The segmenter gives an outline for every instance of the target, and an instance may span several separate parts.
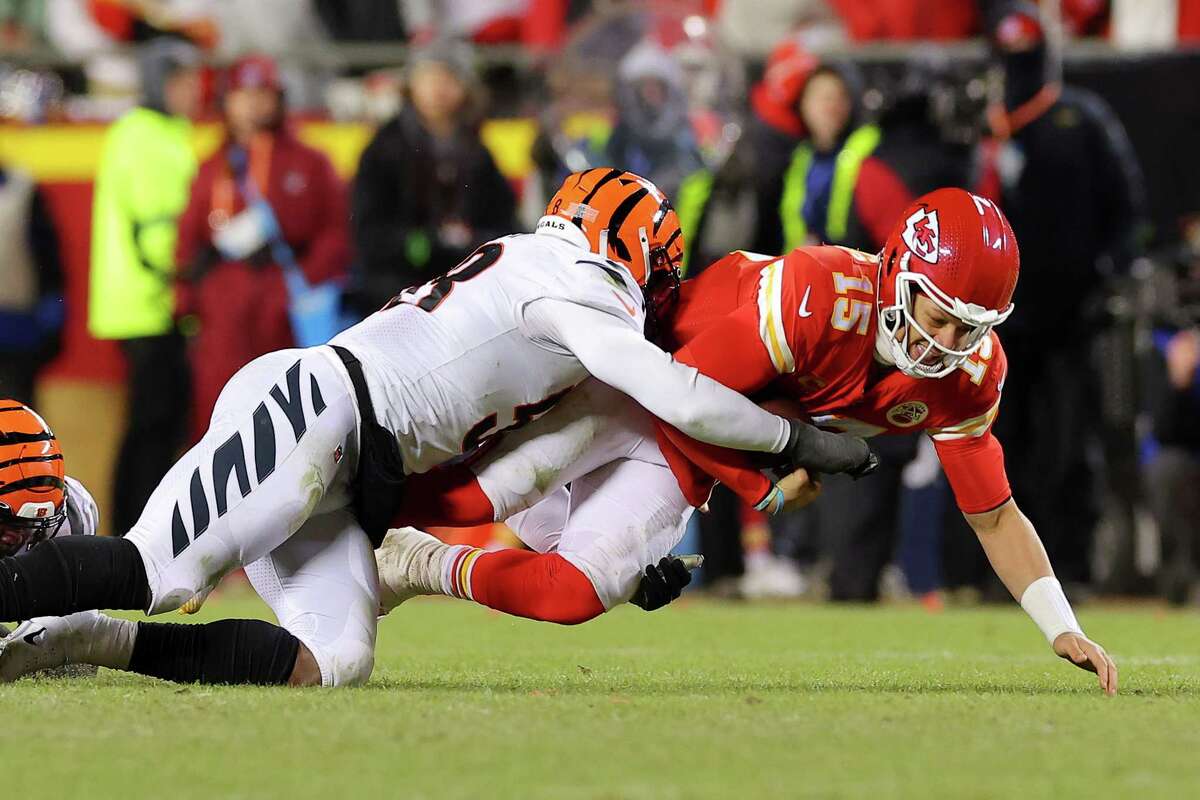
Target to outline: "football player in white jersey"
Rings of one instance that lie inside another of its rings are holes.
[[[55,436],[42,417],[30,408],[14,400],[0,397],[0,558],[25,552],[54,537],[95,535],[98,525],[98,510],[95,502],[82,483],[65,474],[63,455]],[[16,637],[29,637],[37,642],[43,635],[41,627],[24,625],[15,632]],[[68,671],[56,674],[75,676],[94,674],[94,666],[78,665]],[[9,636],[10,630],[0,624],[0,637]]]
[[[166,475],[125,538],[54,539],[24,554],[0,560],[0,618],[36,619],[48,632],[34,643],[9,638],[0,644],[0,677],[38,668],[39,653],[55,649],[75,612],[103,608],[167,612],[208,591],[229,571],[242,566],[281,624],[232,619],[192,626],[128,622],[88,643],[88,657],[134,672],[183,682],[321,685],[362,684],[372,673],[379,593],[373,546],[381,542],[395,510],[405,475],[427,470],[537,418],[590,374],[633,398],[651,413],[700,441],[744,450],[768,452],[829,472],[858,470],[872,458],[865,441],[776,416],[668,356],[644,337],[648,311],[677,290],[683,243],[675,213],[658,188],[641,177],[614,169],[596,169],[569,176],[533,233],[509,236],[485,244],[453,271],[419,288],[406,290],[384,309],[333,339],[329,346],[274,352],[251,362],[230,380],[218,400],[207,433]]]

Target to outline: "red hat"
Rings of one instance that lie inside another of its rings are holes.
[[[818,59],[808,51],[797,36],[786,39],[774,48],[769,57],[763,79],[752,88],[751,103],[758,116],[770,125],[783,133],[796,137],[805,135],[804,124],[799,115],[798,105],[800,96],[809,78],[818,65]]]
[[[229,68],[226,78],[226,91],[250,88],[259,88],[282,91],[282,86],[277,65],[275,61],[269,57],[262,55],[252,55],[241,58]]]

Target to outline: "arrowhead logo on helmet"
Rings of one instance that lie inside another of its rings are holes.
[[[902,235],[904,242],[913,253],[930,264],[936,264],[939,257],[939,226],[937,210],[929,211],[926,207],[922,206],[905,219],[905,229]]]

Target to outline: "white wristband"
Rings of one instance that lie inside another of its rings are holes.
[[[1042,631],[1048,642],[1052,644],[1059,635],[1069,632],[1083,635],[1082,630],[1066,597],[1058,580],[1051,576],[1045,576],[1036,580],[1027,587],[1020,600],[1021,606]]]

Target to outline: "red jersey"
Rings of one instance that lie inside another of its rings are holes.
[[[976,355],[954,373],[941,379],[915,379],[876,361],[875,285],[879,265],[875,256],[839,247],[801,247],[780,258],[735,252],[718,261],[697,278],[684,283],[671,329],[678,347],[675,357],[735,390],[761,398],[782,395],[800,404],[818,426],[866,436],[922,430],[931,436],[960,508],[967,513],[979,513],[996,507],[1011,497],[1000,445],[991,432],[1006,372],[1006,358],[995,333],[990,334]],[[705,500],[715,477],[752,504],[767,495],[771,483],[740,453],[700,444],[659,422],[659,443],[686,496],[697,505]]]

